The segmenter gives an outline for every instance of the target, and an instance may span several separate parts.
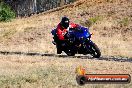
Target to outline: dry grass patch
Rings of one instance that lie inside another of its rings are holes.
[[[63,88],[67,87],[74,88],[82,88],[76,82],[75,78],[76,76],[75,72],[75,68],[80,65],[84,66],[86,69],[87,73],[92,74],[116,74],[114,73],[121,74],[132,74],[132,70],[131,63],[127,62],[119,62],[107,61],[95,60],[76,58],[70,58],[46,57],[37,56],[31,57],[33,56],[28,56],[6,55],[8,56],[1,55],[0,62],[1,63],[0,66],[1,71],[0,74],[0,86],[3,88],[7,88],[5,87],[12,88],[49,88],[56,87]],[[102,88],[110,88],[108,87],[116,88],[125,87],[127,88],[132,86],[131,83],[129,84],[95,84],[91,84],[83,86],[85,88],[89,87],[91,88],[95,87]]]

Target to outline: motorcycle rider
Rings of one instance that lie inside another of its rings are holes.
[[[65,37],[65,35],[69,30],[69,28],[74,28],[78,27],[78,24],[77,24],[70,22],[69,18],[65,16],[63,17],[62,17],[61,21],[58,25],[56,31],[56,35],[57,39],[56,37],[57,49],[57,54],[61,54],[62,52],[62,48],[67,40]]]

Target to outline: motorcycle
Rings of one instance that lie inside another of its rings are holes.
[[[98,46],[93,42],[92,42],[91,38],[92,34],[90,34],[89,29],[85,27],[81,26],[80,26],[76,28],[69,28],[69,30],[65,35],[65,36],[67,40],[63,46],[61,50],[65,52],[68,56],[74,56],[76,54],[84,54],[82,55],[91,54],[93,57],[98,58],[101,56],[100,48],[99,50]],[[56,37],[56,29],[53,29],[51,32],[54,37],[53,36],[54,41],[56,40],[55,35]],[[56,45],[56,42],[53,42],[54,45]]]

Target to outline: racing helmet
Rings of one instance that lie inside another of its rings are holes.
[[[69,20],[67,17],[62,17],[61,22],[62,27],[66,28],[66,30],[69,26],[70,21]]]

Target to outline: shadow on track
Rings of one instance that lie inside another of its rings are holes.
[[[68,57],[72,58],[76,58],[87,59],[100,60],[112,61],[125,62],[131,62],[132,64],[132,58],[116,57],[113,56],[109,57],[105,57],[95,58],[88,56],[72,56],[62,55],[50,54],[46,53],[48,54],[39,53],[36,53],[32,52],[34,53],[30,52],[12,52],[4,51],[0,51],[0,54],[5,55],[19,55],[32,56],[44,56],[53,57],[57,57],[70,58]]]

